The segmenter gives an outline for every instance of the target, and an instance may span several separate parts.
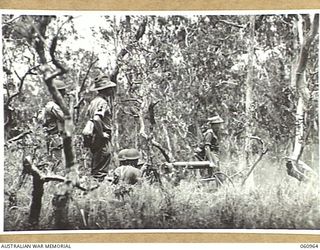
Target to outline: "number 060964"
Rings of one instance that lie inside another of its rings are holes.
[[[305,249],[313,249],[318,248],[318,244],[316,243],[310,243],[312,244],[308,243],[304,243],[306,244],[300,244],[300,248]]]

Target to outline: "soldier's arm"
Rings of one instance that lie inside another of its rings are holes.
[[[212,130],[208,130],[205,134],[204,139],[204,145],[205,143],[204,148],[206,157],[210,162],[214,162],[213,161],[211,153],[211,147],[212,141],[214,137],[213,131]]]
[[[210,146],[214,137],[213,131],[210,129],[211,130],[207,130],[207,131],[204,135],[204,143],[205,145],[209,145]]]
[[[210,162],[214,162],[214,160],[212,158],[211,152],[210,145],[205,145],[205,151],[206,157]]]
[[[99,115],[95,115],[93,119],[92,118],[93,125],[94,123],[95,132],[97,135],[106,139],[109,139],[110,137],[110,135],[106,132],[103,131],[103,124],[102,117]]]
[[[113,179],[112,184],[118,184],[120,179],[121,170],[119,167],[115,169],[113,175]]]
[[[95,134],[97,134],[99,136],[103,136],[103,129],[102,120],[100,115],[94,115],[93,119],[92,120],[93,124],[94,122]]]

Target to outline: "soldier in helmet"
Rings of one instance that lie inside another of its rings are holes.
[[[90,119],[87,123],[82,133],[85,139],[85,146],[89,148],[92,153],[91,173],[93,177],[102,180],[107,174],[109,165],[111,161],[111,140],[112,118],[112,114],[113,104],[112,104],[114,93],[115,95],[116,84],[110,80],[107,76],[103,75],[96,78],[94,83],[94,87],[90,91],[97,91],[98,95],[91,101],[88,107],[87,113]]]
[[[219,168],[219,156],[218,158],[220,146],[219,145],[219,130],[222,123],[224,122],[222,118],[218,115],[217,115],[207,119],[207,121],[202,127],[202,133],[203,135],[202,142],[195,155],[197,159],[202,160],[207,160],[214,163],[218,170]],[[211,176],[213,172],[213,168],[208,171],[208,175]]]
[[[48,152],[52,157],[53,151],[58,151],[62,149],[62,145],[60,136],[63,132],[64,118],[64,114],[59,105],[54,101],[49,101],[46,105],[43,111],[43,122],[42,126],[46,135],[47,147]],[[67,86],[64,82],[60,80],[54,79],[53,83],[57,89],[60,93],[62,97],[65,97],[66,93]]]
[[[118,156],[119,160],[119,164],[120,166],[114,170],[114,177],[113,184],[123,183],[132,185],[137,183],[141,180],[142,172],[138,167],[138,163],[140,158],[140,154],[137,149],[131,148],[129,149],[124,149],[119,152]]]

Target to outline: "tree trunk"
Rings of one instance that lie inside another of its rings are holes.
[[[242,165],[241,169],[250,168],[251,150],[251,143],[250,136],[252,135],[253,123],[253,117],[254,107],[252,107],[253,103],[253,80],[252,82],[253,74],[254,52],[254,44],[255,40],[254,33],[255,21],[255,17],[253,14],[250,18],[250,36],[248,53],[248,57],[247,76],[245,86],[245,115],[246,119],[245,126],[245,142],[244,149],[242,154],[241,165]],[[248,187],[253,187],[254,183],[253,174],[251,174],[247,179],[246,183]]]
[[[59,193],[55,193],[52,203],[54,208],[53,215],[55,223],[54,228],[57,230],[65,230],[70,229],[69,221],[68,216],[68,210],[70,201],[70,197],[71,193],[67,191],[65,192]],[[60,191],[63,191],[62,187]]]
[[[302,98],[300,97],[299,97],[297,105],[296,113],[295,132],[294,147],[291,156],[293,159],[298,160],[299,155],[302,150],[302,146],[304,139],[304,102]]]
[[[147,162],[151,164],[152,164],[152,147],[151,142],[153,138],[152,130],[151,127],[148,109],[151,102],[149,95],[150,95],[150,90],[148,86],[147,85],[147,89],[144,90],[143,100],[140,108],[139,115],[139,122],[140,126],[139,135],[140,135],[139,140],[139,148],[141,148],[146,153],[147,157]]]
[[[35,45],[35,49],[43,66],[43,79],[55,103],[57,103],[61,109],[64,115],[63,134],[62,133],[63,142],[63,146],[66,174],[66,180],[72,184],[66,182],[59,187],[59,192],[55,193],[53,200],[53,204],[56,204],[55,210],[60,211],[62,205],[56,200],[63,200],[64,211],[67,211],[67,207],[72,193],[72,187],[78,183],[78,176],[75,155],[75,151],[73,143],[74,126],[72,113],[73,109],[73,101],[71,101],[72,108],[70,108],[60,93],[54,85],[53,81],[56,77],[64,75],[67,71],[60,62],[56,59],[55,54],[60,30],[61,26],[58,30],[58,33],[52,38],[51,45],[49,49],[50,58],[52,63],[55,67],[55,71],[51,72],[50,66],[46,63],[50,61],[46,58],[45,47],[45,36],[47,27],[50,22],[50,18],[43,17],[40,26],[41,30],[37,32],[41,39],[39,39]],[[61,223],[67,224],[68,220],[67,216],[63,216],[63,219],[58,219],[58,224]],[[55,225],[59,227],[61,225]]]
[[[307,85],[305,72],[307,64],[309,53],[310,46],[318,32],[319,26],[319,14],[316,14],[312,23],[310,31],[306,30],[308,28],[306,25],[304,30],[302,25],[298,26],[300,27],[298,36],[301,44],[300,51],[297,64],[295,76],[295,85],[298,97],[296,113],[295,134],[294,146],[293,151],[290,157],[291,160],[296,161],[296,164],[298,164],[299,159],[302,155],[304,146],[306,142],[306,134],[305,125],[308,118],[306,113],[306,109],[309,104],[310,100],[310,91]],[[303,17],[308,18],[309,17]]]
[[[162,121],[162,124],[164,136],[166,139],[168,151],[168,155],[172,160],[174,159],[173,156],[173,152],[171,140],[169,134],[167,127],[167,123],[166,121]]]
[[[112,111],[113,118],[114,124],[113,122],[112,145],[112,155],[114,152],[118,152],[118,151],[120,147],[119,142],[119,129],[118,118],[119,110],[118,99],[117,95],[116,95],[111,103],[113,103],[113,113]],[[117,23],[116,16],[114,16],[113,25],[114,30],[113,31],[114,37],[113,35],[114,43],[114,52],[116,56],[118,53],[118,42]],[[113,76],[113,77],[116,83],[117,81],[116,76]]]
[[[44,183],[41,179],[40,176],[34,175],[33,176],[33,183],[32,200],[30,209],[29,222],[31,228],[34,229],[38,226],[42,203],[42,198],[44,191]]]

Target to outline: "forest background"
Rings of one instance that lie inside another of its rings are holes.
[[[251,192],[243,193],[246,188],[236,186],[236,191],[219,191],[208,194],[203,189],[194,191],[192,185],[173,187],[165,195],[166,199],[149,187],[144,201],[139,192],[135,193],[144,202],[132,205],[134,211],[141,209],[149,194],[156,197],[151,210],[137,220],[135,213],[129,214],[128,209],[108,221],[100,222],[98,204],[94,209],[84,201],[83,210],[90,208],[83,217],[80,207],[72,209],[74,222],[79,215],[83,224],[74,226],[78,228],[195,228],[319,228],[319,212],[317,206],[319,185],[305,188],[303,183],[286,174],[286,156],[296,155],[315,171],[319,172],[318,155],[318,65],[319,53],[318,19],[308,14],[273,15],[218,15],[80,16],[27,16],[3,15],[2,23],[5,132],[5,189],[7,202],[5,206],[6,226],[8,230],[26,229],[23,211],[27,211],[32,189],[30,182],[22,186],[29,192],[16,192],[23,158],[30,153],[39,162],[43,161],[45,139],[39,122],[42,108],[52,98],[43,80],[44,71],[42,66],[49,65],[52,72],[56,69],[56,64],[43,58],[50,57],[52,48],[56,59],[69,71],[58,76],[71,86],[68,104],[73,103],[72,120],[74,124],[73,143],[81,177],[89,175],[88,154],[82,146],[80,133],[86,122],[85,112],[87,105],[94,95],[89,89],[95,77],[102,73],[108,73],[118,86],[114,104],[113,152],[115,166],[117,162],[117,152],[124,147],[137,147],[145,160],[158,167],[165,161],[193,161],[193,153],[201,138],[200,127],[208,117],[218,114],[225,120],[221,135],[221,169],[233,178],[235,183],[242,182],[256,158],[261,152],[260,144],[251,142],[248,137],[258,137],[269,150],[250,177]],[[19,197],[20,206],[10,205],[11,190]],[[40,228],[51,228],[51,221],[43,220]],[[217,204],[203,205],[213,195]],[[242,197],[247,197],[258,210],[244,206],[249,201]],[[195,205],[186,205],[196,196]],[[43,203],[50,207],[50,196]],[[194,214],[194,218],[188,222],[187,215]],[[224,192],[231,193],[231,197],[226,197]],[[212,207],[223,209],[213,212]],[[99,197],[99,191],[91,195]],[[296,122],[302,117],[303,122]]]

